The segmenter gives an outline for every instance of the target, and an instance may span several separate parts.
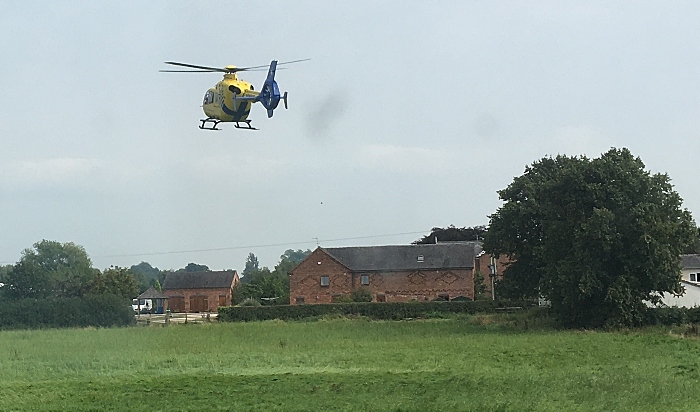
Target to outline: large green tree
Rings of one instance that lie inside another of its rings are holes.
[[[598,158],[560,156],[541,159],[530,166],[505,189],[498,192],[504,203],[490,218],[490,226],[484,245],[486,251],[496,255],[508,255],[514,262],[505,270],[501,290],[512,297],[544,296],[551,301],[553,308],[563,323],[573,326],[594,327],[613,325],[630,325],[638,323],[645,308],[644,301],[657,301],[659,292],[674,292],[680,289],[680,256],[695,240],[697,229],[689,211],[682,208],[682,199],[674,190],[667,175],[649,173],[640,158],[633,156],[628,149],[612,149]]]
[[[190,273],[199,272],[205,272],[210,271],[209,267],[207,265],[197,264],[192,262],[187,264],[184,268],[178,270],[178,272],[186,272]]]
[[[311,250],[307,249],[308,250],[297,249],[299,250],[288,249],[280,256],[280,260],[274,269],[274,272],[281,276],[287,277],[290,271],[295,267],[311,253]]]
[[[692,244],[688,246],[686,250],[684,252],[687,254],[700,254],[700,228],[698,228],[696,232],[696,235]]]
[[[288,249],[280,256],[280,260],[272,272],[266,267],[259,269],[252,269],[258,265],[257,258],[251,252],[246,262],[246,268],[250,269],[243,279],[246,280],[237,285],[234,291],[234,303],[239,303],[248,298],[252,298],[266,305],[273,304],[289,304],[289,281],[288,274],[294,267],[312,252],[309,250],[298,250]]]
[[[250,280],[244,278],[254,272],[260,270],[259,263],[258,259],[255,254],[251,252],[246,259],[244,270],[242,271],[241,275],[245,281]]]
[[[0,299],[4,296],[7,289],[7,288],[3,287],[8,283],[8,274],[12,271],[13,267],[13,265],[0,265]]]
[[[20,259],[6,276],[5,292],[8,297],[17,298],[71,297],[81,296],[87,292],[91,281],[98,271],[92,267],[92,263],[84,248],[71,242],[61,243],[54,241],[43,240],[34,244],[32,248],[25,249]]]
[[[118,296],[127,299],[134,299],[139,293],[139,287],[133,273],[130,269],[118,267],[111,267],[96,275],[93,279],[89,287],[90,293],[97,294],[109,294]]]
[[[441,242],[468,241],[477,241],[483,239],[488,229],[486,226],[464,227],[461,228],[451,225],[445,228],[437,227],[431,228],[431,233],[412,243],[415,244],[433,244]]]

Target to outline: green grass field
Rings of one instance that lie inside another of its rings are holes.
[[[393,322],[341,319],[306,322],[266,322],[238,324],[173,325],[167,327],[137,327],[114,329],[79,329],[0,332],[0,410],[72,411],[95,410],[201,411],[205,410],[272,411],[346,410],[419,411],[657,411],[696,411],[700,409],[700,340],[673,335],[662,329],[625,332],[600,332],[525,330],[511,324],[489,324],[490,317],[456,317],[449,319],[419,320]]]

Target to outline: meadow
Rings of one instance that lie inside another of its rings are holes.
[[[482,315],[406,321],[371,321],[364,319],[332,319],[303,322],[279,321],[93,329],[62,329],[0,332],[0,411],[104,410],[195,411],[207,410],[266,411],[595,411],[696,411],[700,402],[700,341],[695,337],[685,337],[666,328],[612,332],[590,331],[560,331],[549,328],[525,328],[522,321]]]

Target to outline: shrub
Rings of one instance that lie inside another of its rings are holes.
[[[281,306],[239,307],[219,307],[218,314],[218,320],[226,322],[254,321],[278,319],[285,320],[296,320],[312,318],[319,318],[329,315],[352,316],[363,316],[374,319],[397,320],[412,318],[437,317],[437,313],[465,313],[469,314],[482,313],[493,313],[517,310],[534,305],[528,302],[488,301],[476,301],[444,302],[435,301],[431,302],[407,302],[369,303],[363,302]]]
[[[256,307],[261,306],[261,303],[255,299],[253,298],[245,298],[239,305],[239,306],[250,307]]]
[[[648,308],[645,312],[645,316],[643,321],[645,325],[661,325],[668,326],[700,323],[700,307],[687,308],[681,307],[662,307],[658,308]]]
[[[333,303],[350,303],[354,301],[352,297],[350,296],[344,295],[341,295],[333,297]]]
[[[134,313],[129,301],[115,295],[88,295],[78,298],[57,298],[6,300],[0,307],[0,328],[5,329],[81,327],[91,326],[96,327],[125,326],[135,323]]]
[[[352,301],[357,302],[372,302],[373,298],[373,296],[371,292],[366,288],[361,287],[357,289],[352,292]]]

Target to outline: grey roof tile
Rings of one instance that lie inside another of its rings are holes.
[[[681,267],[684,269],[696,269],[700,268],[700,255],[698,254],[689,254],[685,255],[681,255]]]
[[[167,274],[162,286],[162,290],[183,289],[198,289],[221,288],[227,288],[231,287],[236,275],[236,271],[210,271],[206,272],[175,272]]]
[[[387,271],[445,269],[473,268],[475,256],[481,251],[481,246],[476,242],[452,242],[448,243],[431,244],[357,247],[321,248],[327,253],[349,269],[355,271]]]
[[[160,292],[153,287],[149,287],[148,289],[137,297],[139,299],[163,299],[168,297],[164,295],[164,294]]]

